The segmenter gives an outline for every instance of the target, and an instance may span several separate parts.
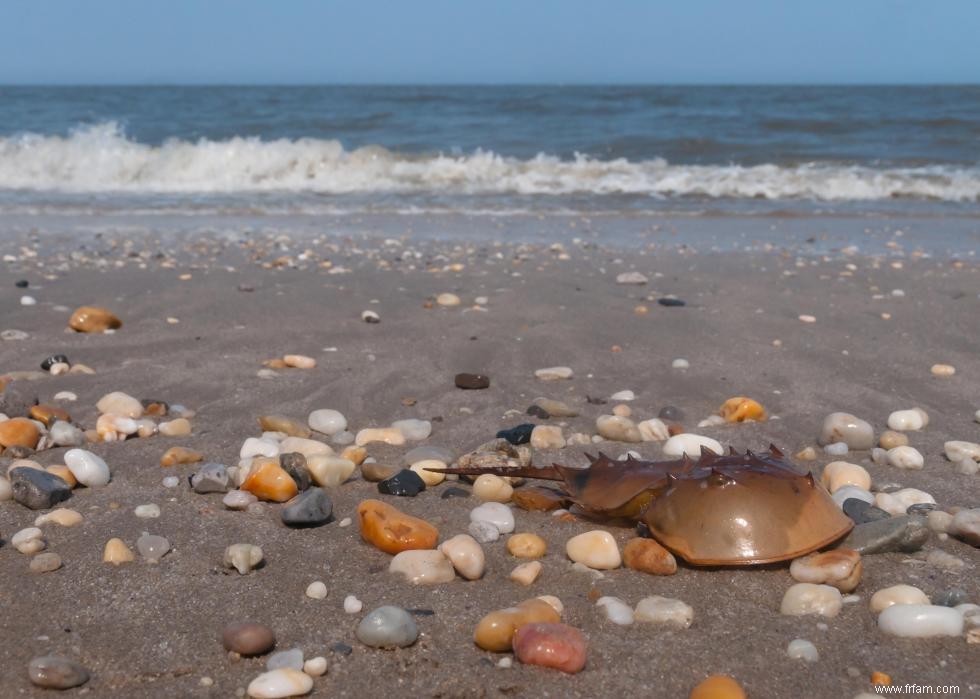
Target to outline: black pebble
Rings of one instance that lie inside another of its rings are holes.
[[[31,468],[19,467],[11,470],[10,479],[13,499],[24,506],[34,510],[51,508],[56,504],[68,499],[71,495],[71,488],[65,481],[51,473]]]
[[[658,412],[658,417],[663,420],[678,422],[684,421],[685,413],[678,407],[671,405],[666,405]]]
[[[668,307],[682,307],[686,305],[686,304],[683,300],[675,298],[662,298],[658,299],[658,303],[663,306]]]
[[[442,490],[441,499],[460,498],[465,498],[470,497],[470,492],[462,488],[454,487],[450,487]]]
[[[43,360],[40,365],[41,369],[48,372],[54,364],[59,363],[70,364],[69,358],[63,354],[56,354],[48,357]]]
[[[953,607],[970,601],[969,595],[963,589],[957,588],[953,588],[941,592],[933,597],[933,604],[940,606]]]
[[[464,373],[460,373],[455,376],[455,386],[461,389],[468,390],[474,390],[485,389],[490,386],[490,380],[487,376],[479,374]]]
[[[299,491],[304,491],[310,487],[311,483],[311,476],[307,468],[306,459],[304,455],[300,453],[293,452],[291,453],[280,454],[279,459],[280,466],[288,473],[295,483]]]
[[[532,432],[535,426],[529,423],[525,423],[516,426],[509,429],[501,430],[496,433],[496,437],[507,440],[510,444],[515,445],[526,444],[530,442]],[[538,406],[531,406],[533,408]]]
[[[332,521],[332,503],[326,493],[321,488],[313,487],[302,492],[287,502],[281,511],[281,518],[284,524],[291,527],[313,527],[322,525]]]
[[[336,653],[346,656],[352,655],[353,648],[349,645],[341,642],[337,642],[331,646],[331,650]]]
[[[408,469],[403,469],[393,476],[383,481],[379,482],[377,486],[379,493],[398,496],[404,496],[413,497],[426,489],[425,483],[417,473]]]
[[[931,511],[935,510],[938,506],[933,503],[917,503],[907,507],[906,513],[910,515],[919,515],[926,516]]]
[[[849,498],[844,501],[842,508],[845,514],[858,524],[862,524],[890,518],[890,514],[864,501],[857,498]]]
[[[28,280],[19,280],[15,282],[15,286],[18,288],[26,288],[30,285],[29,284]]]

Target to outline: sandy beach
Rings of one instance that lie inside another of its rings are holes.
[[[225,624],[249,619],[274,629],[278,650],[301,648],[306,658],[325,656],[328,672],[316,681],[312,696],[527,697],[683,696],[710,673],[730,674],[754,697],[849,697],[871,691],[871,672],[887,672],[896,684],[958,685],[963,696],[979,691],[975,648],[963,638],[900,639],[880,632],[867,602],[874,591],[904,582],[934,598],[956,588],[980,603],[977,548],[935,532],[919,552],[867,555],[855,599],[835,617],[780,615],[780,601],[793,581],[786,565],[706,570],[681,563],[675,576],[654,576],[624,568],[596,573],[574,571],[563,549],[568,538],[597,527],[611,532],[620,546],[635,535],[633,528],[516,509],[517,531],[536,532],[549,544],[540,578],[527,589],[507,579],[517,563],[501,541],[484,545],[487,571],[481,580],[417,587],[386,571],[391,557],[361,540],[355,511],[361,500],[378,497],[438,527],[441,541],[466,530],[475,497],[440,498],[449,482],[412,497],[381,496],[359,473],[330,493],[335,521],[312,529],[287,528],[273,502],[252,513],[225,509],[221,494],[196,495],[186,484],[196,465],[160,468],[159,457],[176,444],[200,451],[207,461],[236,465],[243,440],[261,435],[257,417],[277,413],[304,421],[311,410],[331,407],[344,413],[353,431],[411,417],[432,421],[432,435],[422,443],[466,454],[502,429],[526,422],[561,425],[564,433],[596,434],[595,419],[613,408],[586,401],[629,389],[633,420],[655,417],[668,404],[684,411],[683,428],[745,450],[777,445],[789,454],[816,446],[815,475],[831,460],[815,443],[824,415],[851,411],[882,431],[890,411],[919,406],[932,418],[927,428],[907,435],[926,460],[921,471],[875,465],[866,450],[841,457],[868,469],[878,490],[894,484],[926,490],[947,511],[978,506],[976,476],[956,473],[942,452],[945,440],[976,441],[980,268],[975,262],[906,254],[804,256],[791,249],[721,255],[676,248],[617,250],[573,243],[526,245],[331,238],[171,241],[104,237],[75,245],[35,239],[4,243],[3,330],[21,330],[27,338],[0,342],[0,368],[43,404],[70,390],[78,401],[57,403],[85,430],[96,425],[98,398],[114,390],[195,410],[188,437],[153,436],[84,446],[107,461],[113,478],[105,488],[77,488],[65,504],[85,518],[77,527],[42,526],[47,547],[64,561],[56,571],[36,574],[9,540],[39,515],[14,501],[0,502],[0,576],[6,613],[0,621],[0,657],[9,696],[47,696],[27,680],[26,665],[35,655],[60,654],[85,665],[92,678],[78,693],[101,697],[240,697],[266,659],[231,658],[219,640]],[[486,613],[544,593],[561,598],[564,622],[581,629],[589,643],[586,669],[576,676],[520,664],[498,668],[501,657],[473,645],[474,626]],[[612,624],[593,602],[600,595],[617,596],[632,606],[649,594],[681,599],[695,610],[691,628]],[[354,637],[361,616],[385,603],[413,610],[421,634],[413,646],[398,650],[369,649]],[[101,562],[104,542],[118,536],[132,548],[143,531],[167,537],[173,549],[155,565],[139,559],[118,567]],[[609,443],[534,451],[535,464],[584,463],[586,451],[661,458],[661,443]],[[728,398],[741,395],[760,401],[772,417],[766,422],[696,427]],[[65,332],[71,310],[82,303],[107,307],[125,323],[114,335]],[[223,549],[239,541],[262,546],[266,563],[246,576],[222,566]],[[561,399],[581,412],[576,418],[540,420],[524,413],[537,396]],[[95,369],[95,374],[50,376],[37,365],[55,352]],[[262,379],[263,361],[291,353],[315,357],[315,369],[277,369]],[[786,645],[797,637],[813,642],[820,655],[815,664],[787,657]],[[489,389],[463,392],[452,384],[457,371],[489,375]],[[371,443],[367,453],[379,462],[397,464],[408,448]],[[575,370],[570,381],[540,382],[534,370],[559,364]],[[941,567],[925,560],[936,549],[958,558],[961,567]],[[31,456],[42,465],[63,463],[63,447]],[[648,277],[644,285],[616,284],[617,275],[634,270]],[[160,506],[160,518],[139,519],[132,510],[149,502]],[[342,600],[353,593],[364,603],[362,614],[345,614]],[[303,591],[317,579],[326,583],[326,599],[310,599]],[[460,296],[460,306],[443,307],[431,301],[444,292]],[[954,378],[930,374],[937,362],[957,367]],[[667,294],[685,301],[683,308],[657,304]],[[362,322],[364,310],[376,311],[380,324]],[[161,485],[169,474],[182,479],[175,489]],[[689,369],[671,368],[677,358],[689,360]]]

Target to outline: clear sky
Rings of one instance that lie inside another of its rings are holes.
[[[539,0],[83,0],[0,0],[0,84],[61,83],[646,83],[980,83],[980,0]]]

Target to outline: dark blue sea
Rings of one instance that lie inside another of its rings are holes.
[[[722,216],[911,215],[974,218],[980,208],[980,87],[509,87],[503,86],[283,87],[0,87],[0,214],[98,216],[121,214],[249,216],[454,215],[503,217],[535,215]]]

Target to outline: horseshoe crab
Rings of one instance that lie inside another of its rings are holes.
[[[704,448],[698,461],[686,457],[672,461],[613,460],[600,453],[598,457],[589,456],[589,468],[573,468],[556,464],[551,467],[480,467],[444,469],[446,473],[469,475],[492,474],[561,481],[569,499],[590,515],[604,519],[627,518],[644,522],[655,539],[688,562],[697,565],[749,565],[771,563],[796,558],[831,544],[848,533],[854,524],[834,502],[827,491],[810,474],[801,474],[775,445],[766,452],[738,454],[734,449],[722,457]]]

